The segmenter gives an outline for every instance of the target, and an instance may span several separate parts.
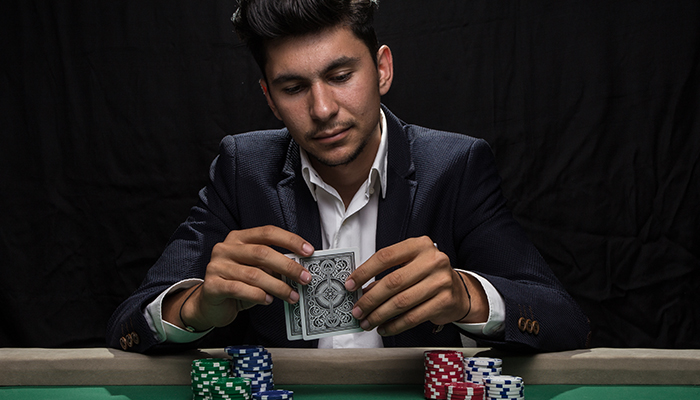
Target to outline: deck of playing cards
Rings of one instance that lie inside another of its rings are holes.
[[[310,257],[299,257],[295,255],[286,255],[298,262],[312,274],[311,282],[307,285],[300,285],[283,276],[283,280],[299,293],[300,297],[299,301],[295,304],[284,303],[287,334],[288,340],[310,340],[323,337],[363,331],[359,325],[359,321],[352,316],[351,311],[362,293],[361,288],[354,292],[350,292],[345,289],[345,281],[355,269],[358,252],[355,248],[317,251]]]

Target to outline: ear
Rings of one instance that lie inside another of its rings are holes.
[[[275,116],[280,120],[282,120],[280,116],[272,98],[271,98],[267,83],[266,82],[264,78],[259,79],[259,84],[266,98],[268,105]]]
[[[377,65],[379,81],[380,96],[386,94],[390,89],[393,79],[393,57],[390,48],[384,44],[378,51],[377,56]]]

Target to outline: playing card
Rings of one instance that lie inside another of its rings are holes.
[[[344,285],[346,280],[355,269],[358,250],[353,248],[316,251],[312,256],[298,259],[299,263],[311,273],[312,279],[308,285],[300,285],[300,311],[302,335],[305,340],[354,332],[359,332],[363,331],[359,325],[359,321],[352,316],[351,312],[354,305],[361,296],[361,289],[354,292],[348,292]]]
[[[288,340],[298,340],[303,338],[302,331],[300,307],[300,301],[294,304],[290,304],[285,301],[284,303],[285,315],[286,329]],[[296,291],[299,292],[298,288],[298,284],[285,276],[282,276],[282,280],[289,285]]]

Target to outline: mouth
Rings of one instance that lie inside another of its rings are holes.
[[[342,126],[344,127],[339,127],[329,130],[322,131],[315,135],[314,139],[319,142],[324,144],[334,142],[343,139],[346,135],[349,130],[350,130],[351,126]]]

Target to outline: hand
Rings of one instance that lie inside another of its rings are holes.
[[[364,289],[363,294],[352,311],[354,317],[360,320],[361,327],[366,331],[378,326],[378,332],[384,336],[395,335],[427,321],[440,326],[454,321],[467,322],[484,322],[488,316],[488,304],[483,288],[470,274],[461,274],[471,296],[471,303],[458,272],[453,269],[447,256],[436,248],[429,237],[409,239],[378,251],[350,275],[345,284],[347,290],[354,291],[370,279],[387,269],[397,265],[402,266]]]
[[[180,310],[182,306],[182,319],[198,330],[229,325],[236,317],[238,312],[258,304],[267,305],[273,302],[273,296],[295,304],[299,299],[299,294],[278,278],[283,275],[300,284],[308,284],[312,278],[309,272],[296,262],[271,248],[270,246],[282,247],[302,256],[310,256],[315,250],[309,243],[299,236],[274,226],[265,226],[245,230],[231,231],[224,241],[214,246],[203,284],[189,299],[185,299],[194,289],[187,290],[165,298],[163,315],[166,320],[179,326],[184,327],[180,317]]]

